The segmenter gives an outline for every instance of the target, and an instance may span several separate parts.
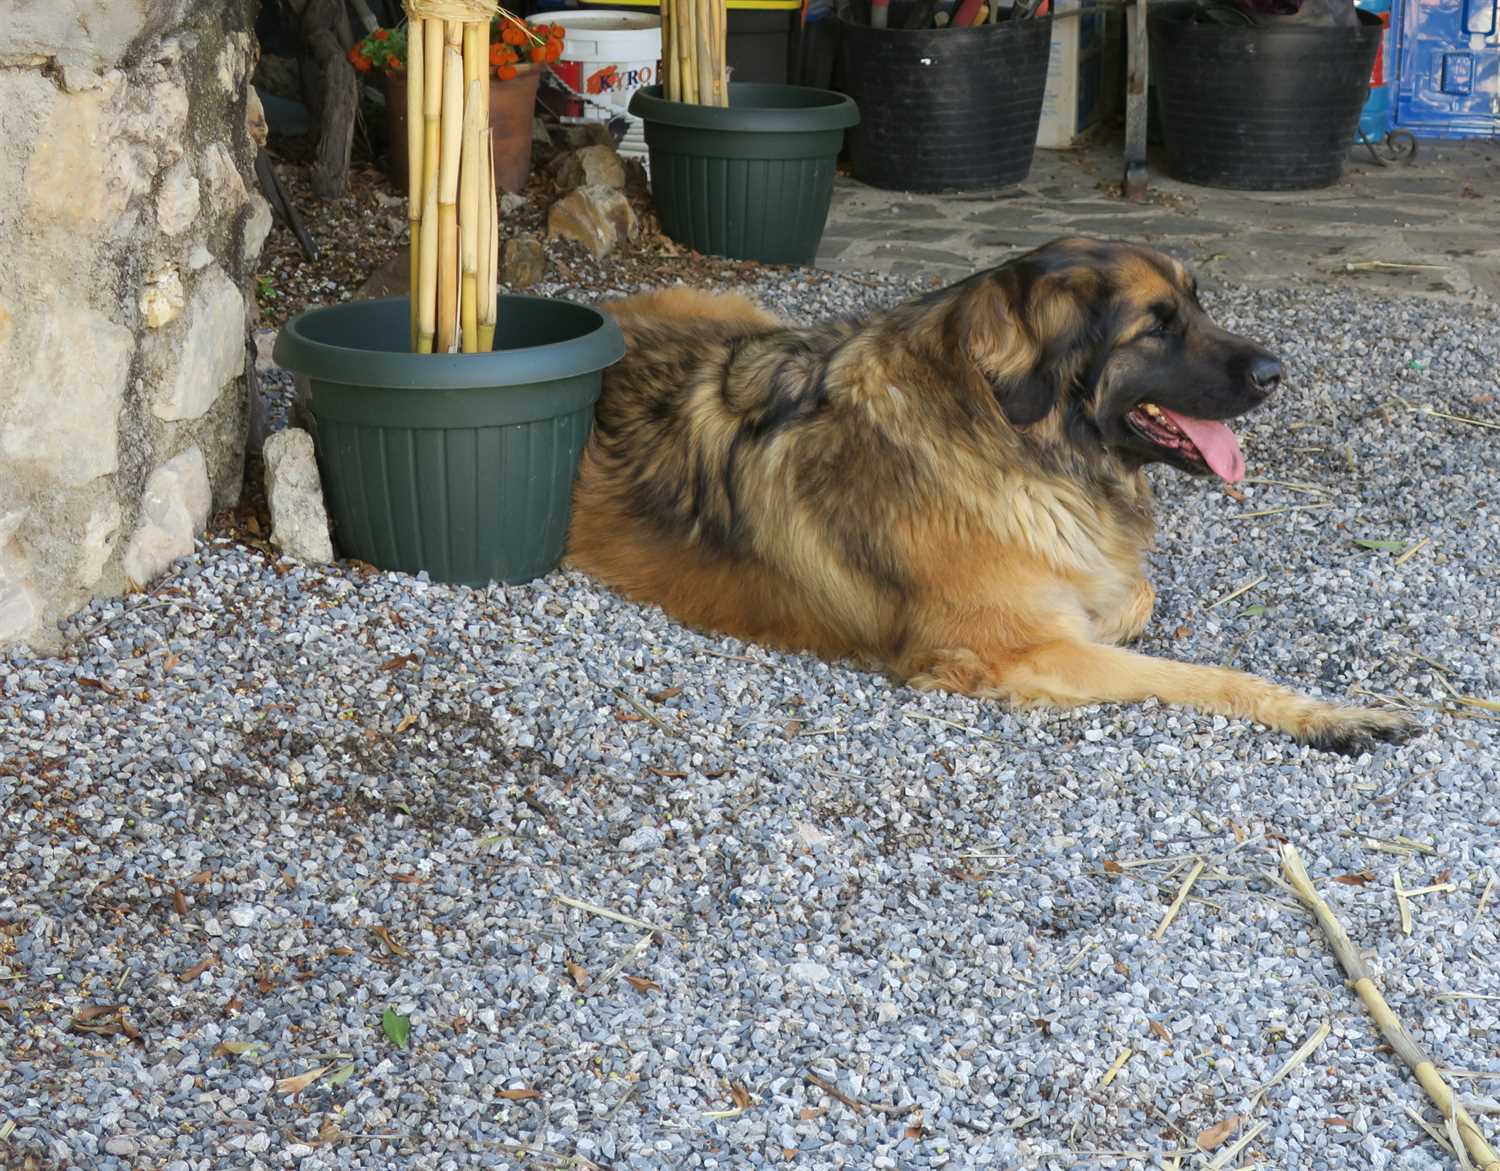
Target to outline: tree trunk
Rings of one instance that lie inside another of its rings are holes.
[[[339,198],[348,192],[350,162],[354,125],[358,112],[359,80],[346,54],[356,41],[342,0],[309,0],[302,14],[301,30],[304,49],[304,85],[310,109],[320,124],[319,142],[311,179],[314,193],[323,198]]]

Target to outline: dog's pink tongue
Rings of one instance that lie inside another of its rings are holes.
[[[1208,466],[1225,481],[1233,483],[1244,478],[1246,467],[1243,454],[1232,431],[1222,422],[1198,419],[1178,413],[1166,408],[1160,409],[1183,431],[1198,449]]]

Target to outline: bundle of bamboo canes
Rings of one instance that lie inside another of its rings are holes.
[[[499,226],[489,121],[491,69],[489,59],[490,21],[498,10],[491,0],[404,0],[408,20],[407,63],[411,317],[411,349],[421,353],[479,352],[491,350],[496,323],[499,243]]]
[[[727,0],[660,0],[663,94],[667,99],[696,104],[725,107],[729,104],[726,72],[727,26]]]

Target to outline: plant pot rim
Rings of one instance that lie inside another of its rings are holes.
[[[1321,38],[1338,37],[1356,38],[1382,32],[1383,28],[1378,15],[1367,10],[1355,8],[1358,23],[1354,26],[1304,25],[1243,25],[1191,19],[1200,6],[1189,0],[1185,2],[1167,3],[1148,12],[1148,24],[1182,29],[1208,30],[1200,35],[1247,34],[1275,37],[1316,36]]]
[[[1042,28],[1051,27],[1054,15],[1050,12],[1044,15],[1027,18],[1023,21],[1008,20],[957,28],[950,26],[942,28],[931,27],[916,29],[893,27],[877,28],[871,25],[851,20],[844,15],[837,18],[840,25],[846,29],[854,29],[875,35],[912,36],[945,33],[982,33],[1005,29],[1018,29],[1022,26]]]
[[[811,87],[764,83],[729,83],[729,107],[706,106],[665,99],[660,84],[641,88],[634,93],[627,111],[643,120],[683,128],[730,132],[814,132],[846,129],[859,123],[858,106],[847,95]],[[788,104],[788,98],[809,98],[805,104]]]
[[[273,349],[273,360],[284,368],[319,381],[402,390],[462,390],[530,385],[606,368],[625,355],[624,337],[614,319],[595,307],[563,299],[501,293],[499,312],[503,319],[507,305],[532,304],[575,315],[582,329],[575,335],[563,341],[474,354],[416,354],[404,349],[357,348],[330,343],[315,336],[317,323],[364,315],[375,309],[386,311],[399,303],[402,321],[406,319],[408,299],[405,295],[307,308],[288,321],[279,331]]]

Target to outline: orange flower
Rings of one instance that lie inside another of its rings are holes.
[[[511,45],[520,45],[524,43],[526,39],[525,33],[519,28],[512,24],[507,24],[502,35],[504,43]]]
[[[517,71],[514,65],[507,64],[500,67],[497,71],[498,80],[507,81],[514,79],[517,75]]]
[[[373,33],[375,40],[384,41],[388,40],[390,35],[389,30],[383,28],[379,28]]]
[[[555,62],[559,60],[562,54],[563,48],[561,41],[551,41],[547,47],[546,54],[546,60],[549,62]]]
[[[502,64],[505,60],[506,49],[503,44],[495,43],[490,46],[489,53],[489,61],[491,65],[496,66]]]
[[[533,63],[544,63],[547,59],[547,54],[545,46],[539,45],[531,47],[530,58]]]
[[[553,25],[550,29],[548,35],[550,39],[560,42],[564,39],[565,33],[565,28],[561,25]]]
[[[404,64],[401,58],[394,54],[387,56],[387,68],[392,72],[404,72]]]

